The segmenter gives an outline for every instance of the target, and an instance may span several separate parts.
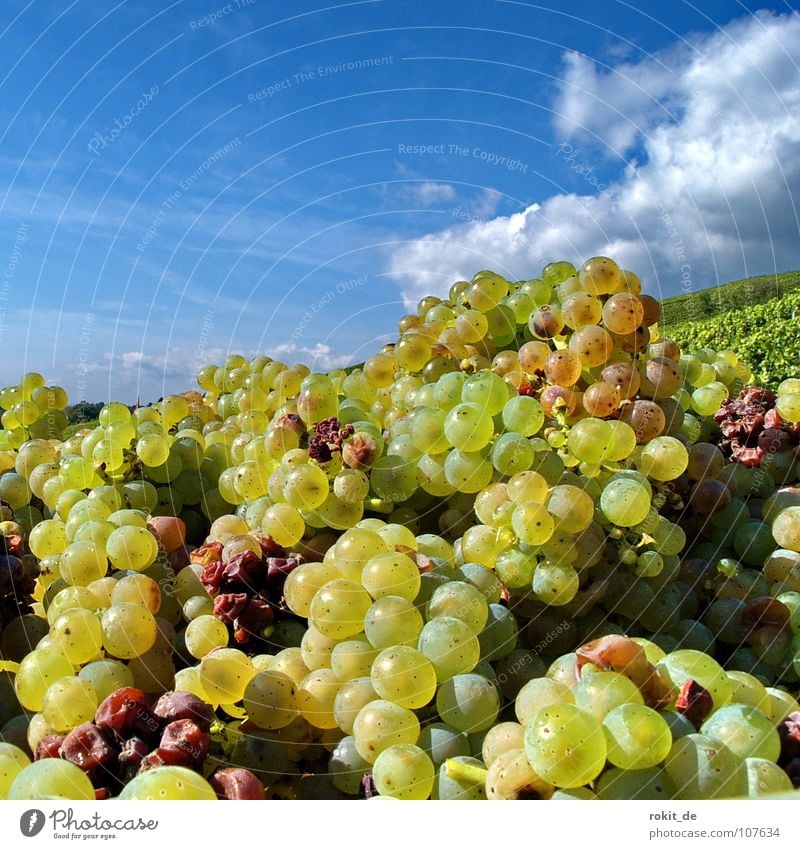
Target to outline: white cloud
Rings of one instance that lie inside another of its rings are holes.
[[[330,345],[323,343],[317,343],[312,346],[300,346],[293,342],[290,342],[269,346],[268,355],[275,359],[285,361],[289,364],[300,362],[305,363],[312,371],[325,372],[337,367],[343,367],[354,362],[353,356],[349,354],[336,354]]]
[[[797,267],[800,262],[800,217],[793,198],[800,196],[800,16],[759,13],[640,61],[603,69],[581,55],[565,54],[565,73],[556,102],[559,111],[555,124],[558,141],[553,148],[555,174],[563,173],[566,186],[585,181],[585,189],[557,193],[515,214],[459,224],[409,242],[390,255],[388,271],[398,279],[409,307],[425,294],[445,292],[452,282],[489,266],[513,279],[535,276],[546,261],[563,258],[579,261],[595,254],[608,254],[639,273],[652,293],[672,294],[752,274]],[[620,176],[608,185],[599,184],[592,167],[626,153],[634,157],[623,163]]]
[[[413,201],[424,206],[430,206],[445,202],[451,202],[457,197],[457,193],[454,187],[450,184],[432,181],[423,181],[416,184],[409,185],[404,187],[403,194]]]

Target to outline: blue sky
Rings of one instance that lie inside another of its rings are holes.
[[[652,294],[675,294],[743,276],[800,267],[799,216],[794,202],[800,183],[800,21],[791,3],[689,2],[515,2],[269,2],[265,0],[129,2],[7,1],[0,27],[0,386],[34,368],[68,389],[72,399],[146,401],[191,387],[196,369],[231,352],[262,353],[321,369],[362,359],[393,335],[398,318],[424,293],[445,291],[452,281],[490,266],[515,279],[537,276],[546,261],[608,252],[639,272]]]

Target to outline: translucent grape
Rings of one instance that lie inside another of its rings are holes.
[[[496,721],[500,707],[500,698],[496,685],[479,674],[468,673],[453,676],[440,685],[436,698],[437,711],[443,721],[459,730],[472,734],[488,729]]]
[[[388,701],[379,699],[371,702],[360,710],[353,725],[353,737],[357,751],[367,762],[373,765],[379,754],[394,745],[416,743],[420,733],[420,725],[416,715],[407,709]]]

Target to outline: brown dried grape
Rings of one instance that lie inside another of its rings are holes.
[[[66,736],[58,734],[48,734],[40,739],[36,745],[34,756],[34,760],[40,760],[48,758],[56,758],[60,756],[60,748]]]
[[[602,308],[602,316],[604,324],[609,331],[616,334],[626,334],[634,332],[642,323],[644,316],[644,308],[639,298],[627,292],[622,292],[611,296]]]
[[[97,726],[114,732],[121,738],[127,738],[142,719],[153,719],[150,710],[150,701],[147,695],[141,689],[130,687],[124,687],[113,692],[98,706],[94,721]]]
[[[601,376],[604,381],[617,387],[620,392],[620,396],[623,400],[632,398],[637,394],[640,384],[640,377],[638,371],[632,362],[617,362],[607,366],[601,371]]]
[[[110,734],[92,723],[83,723],[70,731],[61,744],[59,755],[62,759],[67,760],[89,773],[102,769],[111,770],[116,764],[118,753],[118,749],[112,742]]]
[[[180,719],[168,723],[164,729],[158,750],[178,750],[182,755],[186,765],[196,765],[202,762],[208,754],[210,743],[210,735],[200,729],[196,723],[190,719]]]
[[[238,767],[227,767],[216,770],[209,780],[219,799],[228,800],[264,800],[266,796],[263,783],[253,773],[246,769]]]
[[[202,731],[206,732],[210,730],[213,714],[211,707],[200,698],[191,693],[178,691],[166,693],[159,698],[153,709],[153,714],[165,723],[169,723],[182,719],[191,719]]]

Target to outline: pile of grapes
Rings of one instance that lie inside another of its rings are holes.
[[[0,393],[0,799],[265,799],[278,798],[513,799],[687,799],[776,795],[800,786],[800,494],[800,379],[784,380],[776,393],[752,385],[752,371],[731,351],[682,351],[658,332],[659,303],[642,292],[638,276],[599,256],[576,268],[566,261],[549,264],[539,278],[512,283],[487,270],[452,286],[447,301],[429,296],[399,322],[399,338],[356,368],[321,374],[263,356],[202,367],[196,389],[139,409],[109,402],[95,426],[65,438],[67,396],[34,372]]]

